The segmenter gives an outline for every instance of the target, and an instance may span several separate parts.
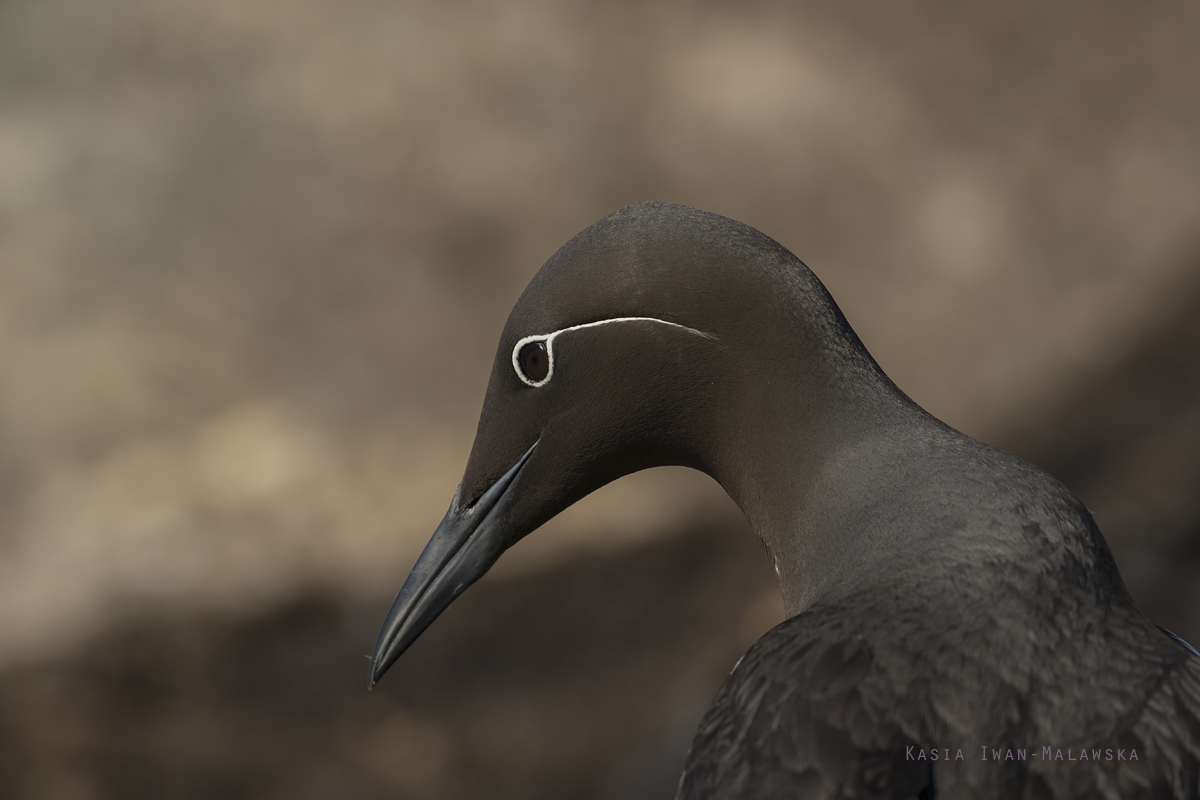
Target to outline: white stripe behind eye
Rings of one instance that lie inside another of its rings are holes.
[[[526,385],[537,388],[544,385],[550,381],[553,376],[554,369],[553,342],[560,334],[617,322],[651,322],[671,326],[714,341],[718,340],[715,335],[669,321],[651,317],[622,317],[601,320],[560,329],[547,334],[541,334],[525,337],[518,341],[512,350],[512,364],[517,375]],[[519,357],[520,350],[527,344],[539,341],[545,342],[547,351],[548,371],[544,379],[537,382],[530,381],[520,368]]]

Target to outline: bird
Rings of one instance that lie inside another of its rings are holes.
[[[817,276],[787,248],[747,224],[686,206],[648,200],[622,208],[578,233],[549,258],[519,297],[501,334],[472,449],[449,509],[397,595],[376,641],[368,672],[371,686],[451,602],[489,569],[507,548],[592,491],[632,472],[659,466],[686,466],[710,475],[741,508],[775,568],[787,615],[740,658],[701,719],[683,768],[678,799],[739,798],[1197,798],[1200,794],[1200,654],[1137,610],[1098,525],[1082,502],[1047,472],[952,428],[921,408],[882,371]]]

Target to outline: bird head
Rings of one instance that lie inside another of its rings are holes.
[[[652,466],[681,465],[705,471],[719,479],[742,454],[738,441],[773,390],[771,377],[804,372],[808,342],[828,339],[812,326],[849,331],[821,284],[790,252],[753,228],[717,215],[666,203],[638,203],[605,218],[576,235],[547,261],[518,300],[500,338],[474,443],[462,481],[445,516],[399,592],[378,637],[369,669],[372,685],[452,600],[490,568],[503,551],[577,500],[617,478]],[[809,297],[825,313],[795,315],[796,298]]]

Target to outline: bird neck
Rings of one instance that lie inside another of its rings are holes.
[[[942,425],[917,406],[870,361],[869,368],[838,369],[834,379],[824,380],[810,366],[784,391],[763,392],[736,415],[739,422],[729,427],[720,466],[712,473],[746,515],[772,559],[789,617],[850,591],[881,562],[911,559],[914,550],[904,529],[881,528],[877,520],[897,472],[905,469],[903,445],[912,429]],[[775,384],[788,383],[776,373]]]

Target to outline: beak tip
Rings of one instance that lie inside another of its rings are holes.
[[[382,663],[381,654],[377,654],[371,658],[368,673],[368,690],[371,690],[380,680],[387,671],[390,665]]]

